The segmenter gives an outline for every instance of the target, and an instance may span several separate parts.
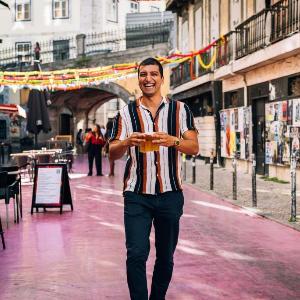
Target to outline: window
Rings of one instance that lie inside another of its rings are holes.
[[[69,40],[60,40],[58,41],[53,41],[53,60],[55,61],[59,61],[69,59]]]
[[[244,89],[242,88],[235,91],[225,92],[224,95],[225,99],[224,104],[225,107],[223,108],[234,108],[244,106]]]
[[[133,13],[138,13],[139,11],[139,3],[135,2],[136,1],[131,1],[130,4],[130,12]]]
[[[24,62],[25,61],[27,62],[31,60],[31,43],[29,42],[20,42],[16,43],[16,54],[20,61]]]
[[[18,0],[15,5],[16,15],[16,21],[30,21],[31,19],[31,2],[27,0],[28,1],[24,1]]]
[[[69,18],[69,1],[67,0],[53,0],[53,5],[52,3],[53,9],[53,18],[56,19],[65,18]]]
[[[118,0],[107,0],[106,4],[107,12],[107,20],[115,22],[118,22]]]
[[[288,95],[291,96],[300,96],[300,75],[299,75],[297,76],[296,76],[288,78]]]

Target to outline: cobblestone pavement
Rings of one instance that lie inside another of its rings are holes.
[[[201,160],[196,160],[196,182],[193,186],[217,195],[225,200],[237,205],[251,210],[263,216],[300,230],[300,224],[299,220],[295,223],[289,222],[291,210],[290,183],[285,184],[266,181],[259,175],[257,175],[257,209],[252,209],[252,187],[251,170],[247,173],[238,171],[237,176],[237,200],[232,200],[232,169],[227,169],[214,165],[214,190],[210,192],[210,165]],[[186,160],[186,178],[185,183],[192,183],[192,160]],[[299,180],[297,180],[297,199],[300,195],[300,189]],[[298,208],[298,219],[300,217],[300,213]]]

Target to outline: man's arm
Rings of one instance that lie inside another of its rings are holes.
[[[183,134],[182,139],[178,139],[177,137],[169,135],[166,133],[162,132],[158,132],[154,134],[155,139],[152,142],[161,146],[170,147],[174,147],[179,151],[186,154],[191,155],[196,155],[199,151],[199,146],[198,141],[197,134],[196,130],[188,130]],[[179,145],[175,145],[177,141],[179,141]]]
[[[124,140],[114,140],[110,142],[109,147],[109,156],[114,160],[120,159],[125,153],[127,151],[128,147],[135,146],[140,146],[141,143],[145,141],[145,135],[142,133],[135,132],[128,138]]]

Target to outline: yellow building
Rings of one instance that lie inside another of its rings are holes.
[[[171,93],[173,97],[186,102],[190,105],[197,117],[201,117],[204,124],[203,116],[207,116],[207,103],[211,104],[215,118],[215,135],[203,133],[202,140],[210,145],[215,144],[218,159],[226,164],[231,163],[230,158],[235,154],[239,159],[239,167],[248,170],[252,153],[256,156],[258,173],[285,178],[289,175],[289,164],[292,140],[299,139],[298,128],[300,124],[300,52],[300,2],[296,0],[204,0],[186,1],[168,0],[167,9],[177,13],[178,49],[184,52],[203,48],[216,39],[216,45],[202,55],[202,61],[209,63],[216,53],[216,58],[210,68],[204,69],[196,62],[186,62],[174,68],[171,77]],[[299,142],[293,141],[294,149],[299,150]],[[211,88],[217,84],[219,88]],[[202,124],[202,130],[207,128]],[[191,63],[193,68],[191,73]]]

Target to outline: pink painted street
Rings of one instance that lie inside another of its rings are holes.
[[[0,250],[0,299],[6,300],[15,299],[102,299],[129,300],[125,267],[125,249],[123,219],[122,175],[125,162],[116,162],[116,177],[87,177],[87,161],[82,157],[75,162],[70,181],[74,207],[73,213],[67,204],[62,215],[55,209],[49,209],[45,212],[30,214],[32,191],[32,184],[23,185],[23,218],[18,225],[13,223],[13,213],[11,204],[9,228],[5,230],[6,250]],[[258,216],[186,184],[184,188],[185,200],[184,214],[181,220],[181,231],[175,257],[174,273],[167,296],[169,300],[260,299],[300,299],[300,232],[288,227]],[[153,243],[147,271],[150,283],[155,254]],[[1,216],[5,217],[5,207],[2,201],[0,207]],[[108,174],[108,165],[104,157],[104,173]]]

